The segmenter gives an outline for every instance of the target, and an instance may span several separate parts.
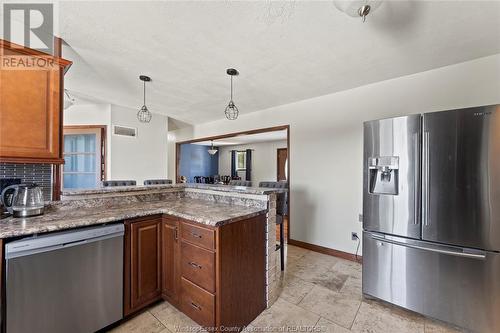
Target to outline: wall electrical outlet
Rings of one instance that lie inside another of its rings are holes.
[[[359,239],[357,232],[351,232],[351,238],[354,242],[355,241]]]
[[[358,219],[359,222],[363,222],[363,214],[359,214]]]

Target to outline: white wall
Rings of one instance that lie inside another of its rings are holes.
[[[142,185],[145,179],[167,178],[167,149],[168,117],[154,113],[150,123],[140,123],[137,118],[137,111],[124,107],[112,105],[111,110],[111,121],[112,125],[120,125],[137,128],[137,137],[134,138],[112,135],[111,142],[112,149],[111,162],[111,171],[112,179],[117,180],[122,180],[127,179],[136,180],[138,185]]]
[[[280,141],[263,142],[243,145],[226,146],[219,147],[219,175],[231,175],[231,150],[241,150],[252,149],[252,180],[253,186],[258,186],[259,182],[264,181],[276,181],[277,177],[277,148],[287,148],[287,141]],[[245,171],[239,171],[238,175],[245,181]]]
[[[380,82],[353,89],[243,115],[236,121],[221,120],[182,129],[170,133],[169,139],[178,141],[252,129],[289,124],[290,128],[291,210],[290,238],[351,253],[356,251],[356,242],[351,241],[350,231],[361,232],[362,228],[357,216],[362,210],[362,121],[399,115],[491,104],[500,104],[500,54],[492,56],[416,74]],[[175,154],[171,154],[170,165],[175,165]],[[169,168],[172,178],[175,169]]]
[[[167,149],[168,117],[154,113],[150,124],[139,123],[136,116],[137,110],[109,104],[88,104],[84,105],[74,105],[64,111],[64,125],[107,125],[107,180],[131,179],[136,180],[138,184],[143,184],[144,179],[167,178],[167,168],[168,156]],[[137,128],[138,134],[136,138],[131,138],[112,135],[112,125],[120,125]]]

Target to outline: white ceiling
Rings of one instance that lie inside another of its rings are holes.
[[[226,68],[235,67],[242,73],[234,81],[234,99],[242,114],[339,91],[379,81],[486,56],[500,52],[500,1],[385,1],[364,23],[337,10],[331,1],[291,1],[151,2],[141,1],[83,2],[61,2],[59,9],[59,33],[72,49],[66,47],[64,56],[75,62],[66,77],[66,87],[72,91],[136,109],[142,105],[142,83],[137,79],[140,74],[150,75],[154,81],[148,85],[148,106],[152,112],[165,114],[184,122],[194,124],[224,118],[224,109],[229,99],[229,79],[225,72]]]
[[[214,146],[224,146],[243,145],[255,143],[269,142],[287,140],[287,133],[286,129],[281,131],[277,131],[267,132],[255,134],[245,135],[241,135],[229,138],[214,140],[213,141]],[[192,144],[205,145],[207,146],[211,145],[212,141],[201,141]]]

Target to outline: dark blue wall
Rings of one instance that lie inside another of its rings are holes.
[[[189,183],[194,182],[194,176],[213,176],[218,174],[219,168],[219,151],[215,155],[211,155],[206,151],[211,147],[192,144],[182,144],[180,147],[179,176],[186,176]]]

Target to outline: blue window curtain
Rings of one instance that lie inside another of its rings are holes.
[[[247,149],[246,152],[246,181],[251,181],[251,177],[252,159],[252,153],[251,149]]]
[[[237,176],[236,167],[236,152],[237,151],[233,150],[231,152],[231,177],[235,177]]]

